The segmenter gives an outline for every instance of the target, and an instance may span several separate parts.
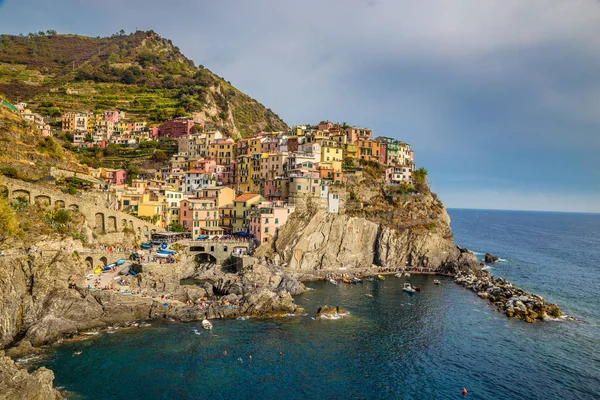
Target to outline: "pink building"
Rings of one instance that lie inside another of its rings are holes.
[[[214,199],[203,198],[201,199],[193,198],[191,199],[185,199],[180,202],[179,218],[180,223],[188,232],[192,232],[193,237],[195,238],[201,235],[211,235],[220,233],[223,230],[218,226],[219,222],[219,212]]]
[[[200,125],[204,128],[204,122],[198,118],[174,118],[163,123],[158,129],[158,137],[179,138],[177,137],[188,136],[194,132],[192,130],[195,125]]]
[[[118,185],[127,183],[127,171],[123,169],[109,169],[101,168],[101,178],[102,178],[112,184]]]
[[[268,242],[269,241],[276,237],[279,230],[287,221],[290,216],[294,211],[294,207],[280,202],[263,202],[258,207],[254,207],[250,209],[247,219],[250,229],[250,233],[254,235],[255,239],[260,243]]]
[[[412,172],[410,166],[394,166],[388,167],[385,171],[385,179],[387,184],[395,185],[399,184],[403,182],[408,183],[412,182]]]
[[[280,150],[280,142],[279,138],[273,137],[269,137],[264,140],[261,144],[261,152],[264,153],[275,152],[279,152]]]
[[[333,123],[329,121],[324,121],[326,122],[321,122],[318,126],[318,130],[324,131],[327,130],[327,131],[331,130],[334,126],[334,124]]]
[[[194,169],[198,170],[203,173],[208,174],[214,174],[217,166],[216,161],[212,160],[203,159],[196,161],[194,164]]]
[[[105,111],[103,114],[103,120],[115,123],[118,123],[120,119],[120,113],[117,111]]]

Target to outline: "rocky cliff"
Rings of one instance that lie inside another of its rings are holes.
[[[287,263],[289,269],[298,272],[306,272],[324,270],[336,270],[343,267],[357,269],[363,269],[375,265],[383,267],[424,267],[452,273],[458,270],[479,270],[479,263],[472,253],[462,250],[454,244],[450,226],[450,219],[443,205],[434,195],[429,194],[404,197],[401,203],[383,202],[371,197],[367,206],[363,206],[366,202],[356,201],[361,207],[353,208],[349,201],[344,213],[330,213],[322,207],[314,207],[308,206],[305,210],[296,212],[288,222],[279,232],[277,239],[272,247],[259,249],[259,254],[269,256],[282,263]]]

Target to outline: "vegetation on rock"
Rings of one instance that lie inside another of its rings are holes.
[[[162,38],[153,31],[138,31],[129,35],[119,34],[103,38],[93,38],[79,35],[35,34],[24,36],[0,35],[0,91],[14,102],[19,98],[28,100],[31,109],[44,115],[55,117],[66,111],[97,111],[117,109],[160,123],[172,116],[196,115],[206,120],[210,125],[234,136],[247,136],[260,130],[271,131],[284,130],[288,127],[275,113],[202,66],[197,67],[169,40]]]

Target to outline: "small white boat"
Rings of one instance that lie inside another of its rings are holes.
[[[202,327],[206,330],[211,330],[213,328],[212,323],[208,320],[204,319],[202,322]]]
[[[336,285],[338,284],[336,280],[332,279],[331,279],[328,281],[332,284]]]
[[[395,277],[402,277],[402,273],[400,272],[398,273],[397,274],[396,272]]]
[[[406,277],[410,277],[411,276],[410,273],[405,273],[404,277],[405,276]]]
[[[439,285],[441,284],[440,280],[435,279],[434,282],[434,284]]]
[[[417,290],[413,289],[410,283],[406,282],[405,284],[404,282],[404,288],[403,286],[402,290],[408,293],[415,293],[416,291]]]

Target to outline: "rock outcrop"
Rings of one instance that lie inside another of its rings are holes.
[[[530,323],[537,319],[544,320],[551,318],[558,318],[562,315],[559,306],[555,304],[546,303],[542,297],[529,293],[513,285],[502,278],[493,277],[485,272],[478,276],[471,274],[464,274],[460,273],[455,277],[455,282],[475,292],[481,298],[486,299],[496,307],[498,312],[502,312],[508,317],[512,317],[525,320]]]
[[[30,374],[27,371],[16,366],[12,359],[4,355],[4,352],[0,351],[0,400],[28,399],[43,400],[58,400],[63,398],[60,394],[52,385],[54,378],[53,372],[43,367]]]
[[[344,308],[339,306],[335,307],[327,305],[323,305],[317,310],[316,319],[337,319],[342,316],[348,315],[350,313]]]
[[[0,258],[0,318],[0,348],[18,344],[11,352],[17,355],[34,346],[48,344],[66,336],[72,336],[84,331],[103,328],[110,325],[124,325],[135,321],[164,318],[186,321],[220,318],[234,318],[242,315],[258,317],[271,317],[301,311],[290,296],[303,292],[304,286],[285,272],[281,267],[276,268],[258,260],[237,274],[223,273],[206,281],[202,287],[194,285],[181,285],[180,281],[194,274],[194,261],[186,259],[183,253],[181,262],[166,265],[144,265],[144,272],[131,282],[131,287],[137,291],[144,291],[147,296],[121,294],[110,291],[87,290],[85,279],[85,265],[73,255],[66,252],[58,252],[50,257],[43,257],[38,253],[23,258]],[[71,289],[67,283],[73,279],[77,286]]]
[[[451,273],[461,270],[480,270],[479,262],[471,252],[464,252],[455,246],[449,225],[450,219],[444,208],[428,223],[429,229],[420,226],[400,223],[394,225],[381,220],[377,215],[370,216],[367,212],[362,216],[355,216],[348,214],[332,214],[323,209],[295,213],[280,231],[273,247],[261,247],[257,252],[275,260],[279,260],[295,273],[338,269],[343,267],[357,269],[369,267],[373,264],[384,267],[422,267]]]
[[[485,263],[487,263],[489,264],[497,262],[499,259],[499,258],[489,253],[486,253],[485,256]]]

